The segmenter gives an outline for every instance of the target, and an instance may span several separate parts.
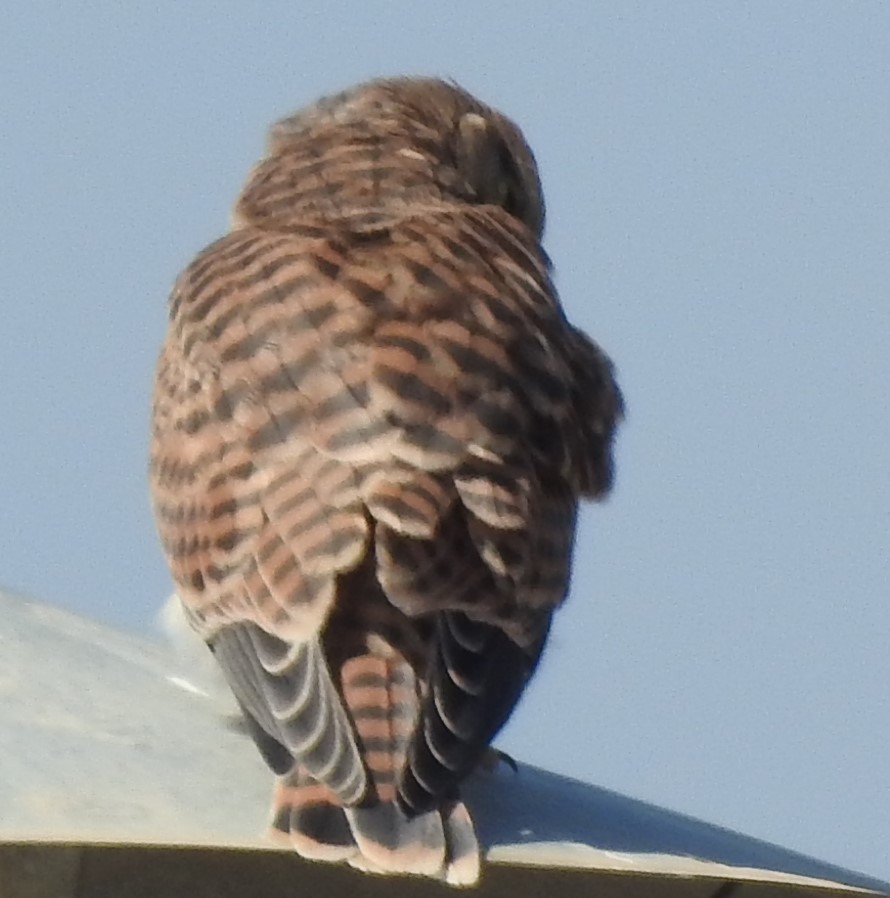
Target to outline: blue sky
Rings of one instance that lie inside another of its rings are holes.
[[[890,400],[890,4],[879,2],[592,2],[484,4],[216,2],[51,4],[39,0],[7,10],[0,40],[0,304],[0,584],[146,634],[170,585],[151,524],[145,475],[149,392],[170,283],[192,254],[224,231],[230,207],[271,121],[322,94],[376,74],[426,73],[452,76],[521,123],[539,158],[549,206],[547,239],[566,309],[614,356],[630,408],[618,447],[618,484],[612,501],[583,514],[573,587],[539,676],[499,744],[520,758],[890,880]]]

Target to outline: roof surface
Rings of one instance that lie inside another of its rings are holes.
[[[323,887],[365,895],[391,893],[395,881],[404,895],[429,894],[435,883],[384,879],[326,865],[308,864],[262,840],[272,781],[257,752],[209,681],[169,648],[131,636],[46,605],[0,593],[0,758],[0,887],[12,877],[31,882],[27,896],[64,895],[93,898],[120,893],[121,876],[137,882],[126,894],[194,894],[195,882],[220,881],[207,895],[242,894],[247,885],[258,897],[286,894],[296,875],[304,887],[317,878]],[[502,764],[496,771],[475,773],[465,792],[489,861],[479,894],[586,894],[595,883],[597,895],[723,895],[743,889],[745,895],[808,894],[864,889],[890,895],[890,885],[622,795],[521,764],[517,772]]]

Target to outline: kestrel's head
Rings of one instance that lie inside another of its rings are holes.
[[[405,77],[372,81],[323,99],[272,126],[267,157],[255,168],[236,206],[236,221],[251,222],[311,217],[338,218],[377,212],[384,216],[421,206],[453,201],[500,206],[540,237],[545,223],[543,197],[535,159],[519,128],[508,118],[484,104],[455,84],[438,79]]]

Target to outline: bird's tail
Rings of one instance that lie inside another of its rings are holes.
[[[406,809],[398,794],[399,779],[419,712],[418,686],[411,665],[397,654],[390,657],[368,654],[350,659],[342,667],[341,680],[343,696],[354,726],[371,785],[364,801],[354,807],[343,808],[332,793],[298,767],[280,779],[275,794],[273,808],[273,832],[287,839],[302,857],[332,861],[347,860],[352,865],[372,872],[416,874],[440,878],[454,885],[471,885],[479,879],[479,847],[470,816],[465,806],[456,797],[431,810],[416,813]]]

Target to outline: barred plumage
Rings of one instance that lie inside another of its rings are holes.
[[[567,588],[578,497],[603,497],[611,485],[611,443],[623,405],[609,362],[599,348],[564,319],[540,243],[545,213],[534,159],[516,125],[453,85],[429,78],[373,81],[320,102],[273,127],[267,158],[254,169],[236,205],[232,232],[205,249],[179,277],[170,300],[171,325],[157,366],[150,483],[161,540],[187,614],[219,659],[263,756],[279,777],[272,826],[303,855],[384,871],[421,873],[464,885],[478,877],[478,845],[457,789],[509,715],[536,665],[553,615]]]

